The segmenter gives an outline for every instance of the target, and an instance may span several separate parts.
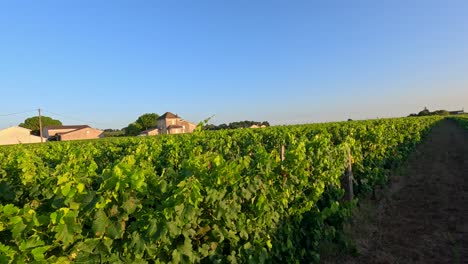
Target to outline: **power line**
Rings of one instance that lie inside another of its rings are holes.
[[[35,109],[34,110],[30,110],[26,111],[13,113],[7,114],[0,114],[0,117],[2,117],[16,115],[27,113],[38,111]]]
[[[70,119],[76,121],[87,123],[90,123],[98,125],[106,125],[102,123],[88,121],[72,117],[60,114],[45,110],[42,111],[45,112],[55,115],[60,116],[64,118]]]
[[[89,123],[97,125],[107,125],[103,123],[89,121],[73,117],[70,117],[70,116],[57,113],[41,109],[43,113],[44,112],[49,113],[55,115],[72,120],[80,122]],[[30,110],[18,112],[6,114],[0,114],[0,117],[5,117],[10,116],[17,115],[34,112],[38,111],[38,109],[34,109]]]

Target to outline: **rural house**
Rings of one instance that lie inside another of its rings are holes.
[[[103,131],[98,129],[92,128],[87,125],[74,125],[72,126],[48,126],[43,129],[43,136],[50,141],[63,141],[78,140],[95,139],[103,137]]]
[[[14,127],[11,127],[0,130],[0,145],[24,144],[27,143],[40,143],[41,141],[41,137],[33,135],[31,135],[31,130],[29,129],[17,126],[12,126]]]
[[[140,132],[139,136],[152,136],[162,134],[174,134],[191,133],[196,129],[196,125],[183,119],[176,115],[170,112],[166,112],[166,113],[157,119],[157,126]]]
[[[196,129],[196,125],[181,118],[179,116],[169,112],[167,112],[157,119],[157,127],[148,129],[140,132],[140,136],[148,136],[162,134],[172,134],[191,133]]]
[[[187,133],[191,133],[195,130],[196,126],[195,124],[189,122],[184,120],[177,115],[172,114],[174,113],[166,112],[165,114],[158,118],[157,123],[157,127],[159,131],[160,134],[174,134]]]

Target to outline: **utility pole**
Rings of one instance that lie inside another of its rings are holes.
[[[43,143],[43,137],[41,117],[41,110],[39,107],[38,111],[39,123],[40,135],[41,139],[41,143]]]

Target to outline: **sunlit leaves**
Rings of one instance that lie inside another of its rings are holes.
[[[350,152],[357,194],[369,191],[377,184],[385,184],[387,169],[402,160],[425,135],[438,118],[431,117],[414,119],[393,119],[279,127],[257,130],[200,131],[191,135],[165,135],[149,138],[128,138],[94,141],[52,143],[3,147],[0,152],[0,233],[0,263],[38,262],[67,263],[73,262],[118,263],[307,263],[318,261],[317,247],[321,242],[337,239],[343,222],[349,217],[349,209],[354,203],[343,203],[340,182]]]

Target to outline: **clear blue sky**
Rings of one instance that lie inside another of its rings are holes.
[[[87,123],[98,128],[122,128],[142,114],[149,112],[163,113],[170,110],[195,123],[214,114],[213,124],[242,120],[267,120],[274,124],[314,122],[396,116],[403,116],[427,106],[430,110],[468,108],[468,1],[441,0],[295,1],[258,0],[166,1],[111,0],[105,1],[30,1],[0,1],[0,115],[42,108],[49,112],[45,114],[61,120],[66,124]],[[34,111],[22,114],[0,117],[0,128],[20,123]]]

